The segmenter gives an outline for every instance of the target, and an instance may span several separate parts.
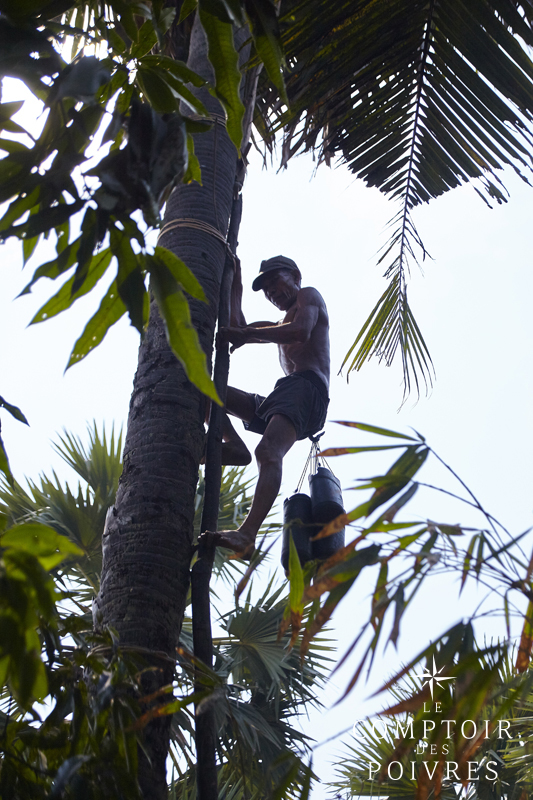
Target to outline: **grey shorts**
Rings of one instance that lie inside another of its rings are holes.
[[[329,401],[327,387],[314,371],[309,371],[295,372],[277,381],[274,389],[266,398],[260,395],[251,395],[255,398],[256,410],[254,416],[249,423],[244,423],[245,429],[262,435],[265,431],[269,421],[276,414],[282,414],[290,419],[296,430],[298,440],[304,439],[318,432],[324,425],[326,418]]]

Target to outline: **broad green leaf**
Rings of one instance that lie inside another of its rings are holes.
[[[84,202],[80,200],[69,204],[65,203],[61,203],[51,207],[40,211],[30,216],[26,222],[10,228],[5,233],[9,236],[14,235],[20,238],[26,237],[33,238],[39,234],[48,232],[55,228],[64,224],[70,217],[78,212],[83,207]]]
[[[207,302],[207,298],[201,285],[195,276],[182,260],[177,257],[173,252],[159,245],[156,247],[152,258],[160,260],[167,268],[175,279],[187,293],[196,299]],[[150,272],[150,267],[148,264],[148,269]]]
[[[127,34],[133,42],[136,42],[138,38],[138,30],[133,11],[133,6],[128,3],[127,0],[113,0],[113,8],[120,13],[120,20]]]
[[[62,225],[55,227],[55,232],[57,237],[56,246],[56,253],[59,255],[68,246],[70,238],[70,217]]]
[[[69,359],[66,369],[81,361],[96,347],[100,344],[108,331],[126,312],[126,308],[118,292],[116,281],[114,280],[102,301],[98,310],[88,322],[82,334],[75,344]]]
[[[81,225],[81,233],[79,246],[77,250],[77,258],[78,264],[75,272],[71,290],[74,295],[84,283],[98,238],[98,219],[96,210],[92,207],[88,207],[84,215]]]
[[[198,0],[184,0],[184,1],[181,7],[180,14],[178,22],[180,23],[184,20],[195,10],[197,6]]]
[[[51,5],[57,7],[61,3],[50,3],[49,0],[22,0],[3,0],[2,7],[2,11],[13,19],[20,21],[27,21],[31,16],[43,13]],[[56,13],[61,13],[65,9],[59,8]]]
[[[7,139],[2,137],[0,140],[0,150],[9,153],[10,155],[22,153],[29,153],[29,149],[26,145],[19,141],[7,138]]]
[[[212,128],[212,122],[208,120],[204,121],[200,120],[196,120],[186,117],[184,120],[187,133],[192,134],[202,133],[206,132]]]
[[[404,587],[403,583],[400,583],[392,599],[394,600],[395,608],[393,626],[389,638],[396,647],[400,629],[400,624],[402,617],[407,605],[404,598]]]
[[[475,546],[478,539],[478,533],[471,538],[464,560],[462,576],[461,583],[461,593],[467,579]]]
[[[450,536],[463,536],[464,534],[463,530],[462,530],[461,526],[457,525],[453,525],[438,523],[436,523],[438,527],[445,535]]]
[[[183,366],[188,378],[197,388],[216,402],[221,404],[214,385],[207,370],[207,358],[200,345],[197,333],[191,321],[189,306],[184,294],[171,271],[163,261],[151,259],[149,265],[151,280],[151,288],[157,302],[159,310],[163,319],[169,343],[176,356]]]
[[[152,50],[158,40],[157,34],[151,20],[146,20],[142,25],[139,30],[137,43],[132,44],[130,54],[132,58],[140,59]]]
[[[28,132],[20,125],[11,120],[7,120],[3,121],[3,123],[0,119],[0,129],[8,131],[10,133],[14,133],[22,135],[28,135]]]
[[[24,267],[34,252],[42,236],[38,235],[38,236],[31,238],[24,238],[22,242],[23,252]]]
[[[36,186],[30,193],[18,198],[11,203],[0,221],[0,231],[5,231],[18,219],[29,210],[38,204],[41,190],[40,186]]]
[[[65,248],[58,257],[42,265],[36,269],[30,282],[24,287],[19,296],[22,296],[30,292],[34,284],[40,279],[44,277],[54,279],[68,270],[76,263],[81,240],[81,236]]]
[[[245,20],[241,0],[199,0],[200,9],[203,9],[224,23],[234,23],[238,26],[245,25]]]
[[[0,408],[4,408],[16,419],[24,424],[29,425],[27,419],[23,413],[18,407],[11,404],[7,402],[4,398],[0,396]]]
[[[300,760],[293,757],[292,762],[289,762],[289,766],[284,765],[282,776],[278,781],[272,795],[272,800],[284,800],[288,797],[290,797],[292,783],[297,782],[301,767]]]
[[[381,520],[391,524],[399,510],[410,501],[418,489],[419,483],[413,482],[406,492],[391,505],[381,517]]]
[[[24,102],[22,101],[14,101],[12,102],[0,103],[0,129],[4,128],[6,122],[10,121],[13,116],[20,111],[23,106]]]
[[[11,472],[10,468],[7,454],[4,447],[2,440],[0,436],[0,470],[6,477],[10,485],[14,485],[14,478]]]
[[[155,70],[148,68],[140,67],[137,72],[136,77],[140,87],[144,95],[156,112],[161,114],[170,113],[180,110],[178,101],[167,82]]]
[[[103,37],[108,41],[115,54],[122,55],[126,50],[126,44],[124,40],[117,32],[114,26],[106,24],[105,20],[101,19],[99,20],[95,20],[95,26]]]
[[[148,55],[143,58],[143,65],[150,67],[156,67],[174,76],[184,83],[189,83],[198,88],[206,86],[208,82],[201,76],[192,70],[183,62],[163,55],[158,54],[156,55]]]
[[[44,569],[49,570],[53,568],[66,558],[72,555],[83,555],[83,551],[67,538],[48,526],[40,523],[24,523],[11,528],[0,537],[0,545],[4,548],[11,548],[21,550],[34,556],[39,560]]]
[[[397,460],[387,472],[388,476],[407,478],[412,479],[416,473],[424,463],[428,456],[429,452],[429,448],[424,445],[419,446],[415,445],[411,445],[406,448],[404,452]]]
[[[281,43],[276,7],[271,0],[246,0],[245,5],[246,11],[251,21],[253,39],[257,53],[263,63],[270,78],[279,91],[282,99],[288,105],[288,100],[283,75],[283,51]]]
[[[201,173],[201,168],[197,157],[194,150],[194,137],[189,133],[187,133],[188,166],[183,178],[183,183],[189,183],[195,180],[202,186]]]
[[[9,656],[5,656],[0,658],[0,687],[4,687],[6,683],[8,670],[10,665],[10,661]]]
[[[530,600],[525,614],[522,628],[519,648],[516,660],[516,670],[520,673],[526,672],[530,664],[533,644],[533,600]]]
[[[74,282],[75,276],[69,279],[53,297],[45,303],[32,319],[30,324],[38,323],[50,318],[71,307],[75,301],[93,289],[97,282],[101,279],[110,263],[113,254],[110,248],[106,249],[95,255],[90,262],[85,281],[76,292],[72,295],[72,287]]]
[[[180,79],[171,74],[166,73],[164,79],[166,83],[177,97],[185,103],[192,111],[201,116],[208,117],[208,112],[205,106]]]
[[[43,701],[48,693],[48,684],[45,667],[35,650],[23,654],[17,666],[17,681],[13,686],[15,695],[23,708],[32,700]]]
[[[391,430],[358,422],[341,421],[335,420],[336,424],[344,425],[344,426],[357,428],[364,431],[395,438],[405,439],[411,441],[417,441],[414,438]]]
[[[290,538],[289,563],[289,578],[290,582],[289,599],[289,604],[291,611],[296,613],[301,614],[303,610],[304,581],[303,572],[298,553],[291,533]]]
[[[389,599],[387,591],[388,577],[388,559],[382,559],[377,581],[372,598],[372,615],[382,617],[388,605]]]
[[[146,293],[143,274],[141,269],[139,257],[133,251],[127,231],[121,231],[113,226],[110,232],[110,247],[118,262],[118,269],[116,282],[119,294],[128,311],[132,325],[140,332],[144,330],[144,301]]]
[[[215,90],[216,96],[223,105],[226,115],[226,126],[230,137],[238,151],[240,151],[242,136],[242,123],[245,110],[240,95],[241,74],[238,65],[238,55],[234,46],[232,25],[221,21],[203,8],[200,0],[199,12],[202,25],[206,34],[208,45],[208,56],[215,73]]]
[[[405,445],[392,445],[388,446],[384,445],[383,446],[351,447],[338,447],[328,448],[325,450],[320,452],[320,456],[330,457],[348,454],[355,454],[363,452],[369,452],[391,450],[405,447]]]

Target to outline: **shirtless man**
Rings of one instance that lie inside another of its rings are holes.
[[[325,422],[328,402],[330,364],[329,345],[329,323],[325,303],[318,291],[311,287],[301,288],[301,275],[295,262],[281,255],[262,262],[259,273],[252,285],[254,291],[263,290],[267,299],[286,315],[279,323],[263,321],[247,325],[241,309],[242,287],[239,268],[233,286],[231,326],[220,329],[217,343],[232,343],[231,352],[248,343],[273,343],[278,345],[280,364],[286,376],[278,380],[272,393],[265,398],[228,386],[226,411],[243,420],[247,429],[263,435],[255,451],[259,472],[254,498],[249,513],[238,530],[210,532],[215,545],[230,548],[246,559],[252,555],[258,531],[276,499],[281,485],[283,458],[297,440],[302,440],[320,430]],[[226,416],[223,434],[222,464],[248,464],[251,460],[250,453]]]

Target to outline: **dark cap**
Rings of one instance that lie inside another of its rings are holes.
[[[299,274],[301,274],[295,262],[291,258],[280,255],[262,261],[260,267],[260,272],[253,282],[252,287],[253,291],[259,291],[262,287],[264,276],[267,272],[283,269],[287,269],[295,271]]]

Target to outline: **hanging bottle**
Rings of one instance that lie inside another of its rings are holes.
[[[320,527],[326,524],[345,512],[343,505],[342,493],[339,480],[329,469],[323,466],[318,466],[314,474],[309,475],[312,515],[312,519],[314,523],[314,535],[320,531]],[[345,533],[344,529],[332,535],[316,541],[311,541],[312,559],[327,559],[344,546],[345,540]]]
[[[306,493],[296,493],[284,500],[284,521],[281,562],[287,575],[289,570],[290,536],[292,536],[302,566],[313,557],[310,539],[315,531],[312,516],[312,504],[311,499]]]

